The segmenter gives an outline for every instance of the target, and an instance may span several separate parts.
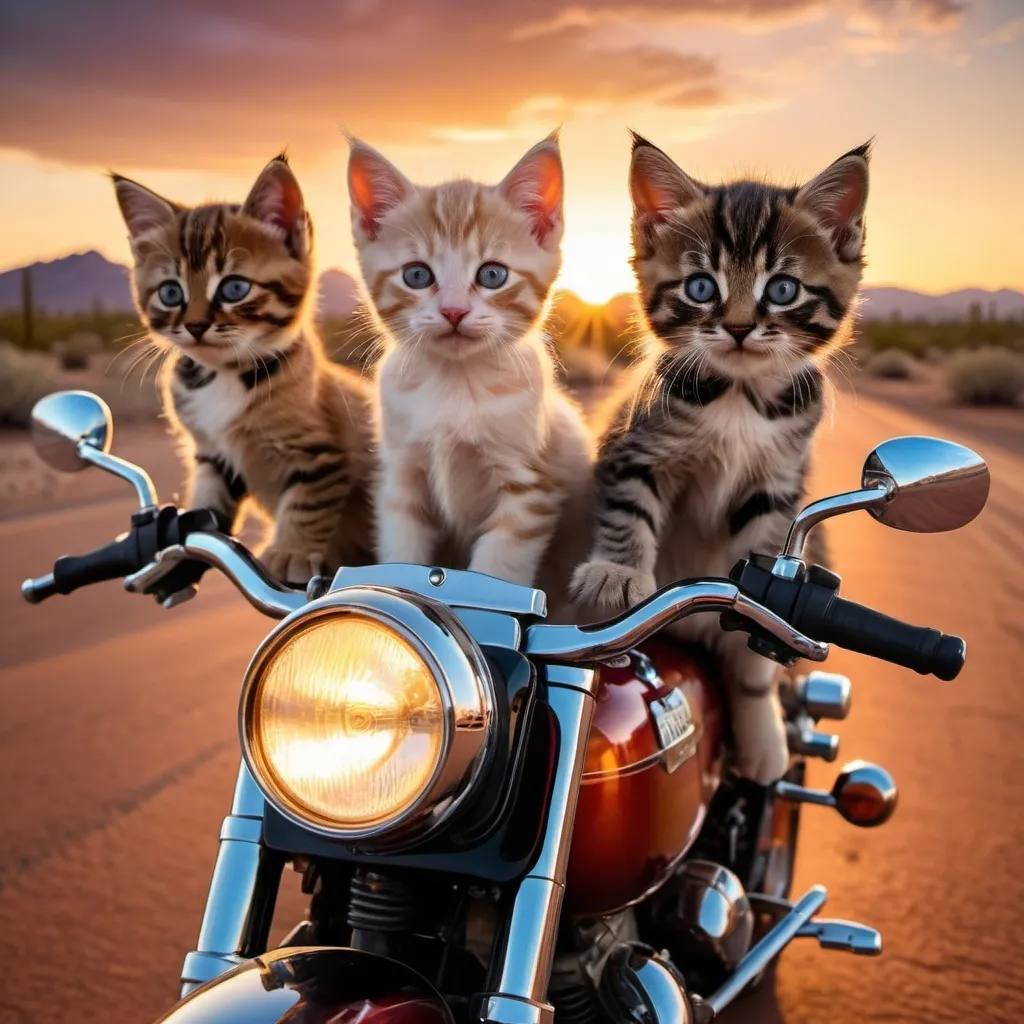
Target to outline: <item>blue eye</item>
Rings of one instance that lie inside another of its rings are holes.
[[[507,280],[509,275],[509,269],[503,264],[493,261],[482,264],[476,275],[476,284],[489,289],[499,289]]]
[[[685,281],[685,293],[688,298],[697,303],[707,303],[715,299],[718,294],[717,284],[709,274],[694,274]]]
[[[227,303],[236,303],[245,298],[251,292],[252,282],[242,276],[230,276],[223,279],[217,288],[216,297],[219,301]]]
[[[403,281],[409,287],[415,289],[425,289],[435,282],[434,274],[426,263],[418,262],[409,264],[403,268]]]
[[[157,290],[157,295],[161,303],[165,306],[170,308],[184,305],[185,298],[183,289],[179,282],[173,280],[169,280],[162,283]]]
[[[765,293],[769,301],[777,305],[789,305],[795,300],[799,292],[799,281],[787,275],[776,275],[769,280],[766,286]]]

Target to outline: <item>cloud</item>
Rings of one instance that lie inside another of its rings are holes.
[[[908,38],[947,31],[959,22],[962,5],[951,0],[642,0],[597,0],[583,4],[565,0],[517,0],[503,4],[468,0],[218,0],[180,0],[173,5],[155,0],[33,0],[6,6],[0,41],[0,146],[68,163],[170,168],[228,168],[262,159],[286,142],[296,153],[332,151],[338,147],[337,128],[343,124],[383,145],[427,143],[544,132],[577,110],[653,105],[680,110],[707,110],[743,102],[741,75],[731,75],[717,57],[681,51],[677,34],[664,30],[689,21],[767,32],[812,19],[852,32],[852,46],[875,50],[900,48]]]
[[[0,91],[16,100],[0,108],[0,145],[70,162],[188,167],[203,161],[261,158],[286,141],[296,148],[337,145],[336,126],[345,123],[381,142],[440,139],[446,131],[506,131],[533,111],[563,111],[579,105],[654,101],[670,107],[711,106],[725,101],[721,73],[715,59],[644,45],[610,49],[583,26],[568,24],[537,39],[515,38],[517,26],[551,8],[546,0],[525,0],[505,6],[449,0],[434,3],[290,2],[259,0],[217,6],[190,0],[172,5],[140,3],[135,0],[36,0],[5,13],[5,29],[0,44]],[[648,4],[652,14],[665,5]]]

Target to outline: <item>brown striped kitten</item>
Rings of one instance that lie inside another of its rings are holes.
[[[310,320],[315,284],[312,256],[312,225],[296,178],[283,155],[268,163],[242,205],[212,204],[191,208],[170,202],[133,181],[114,175],[115,192],[128,229],[134,258],[133,288],[138,310],[154,341],[173,353],[162,379],[166,413],[192,467],[187,502],[219,511],[228,530],[234,526],[241,503],[247,499],[274,524],[270,542],[261,557],[270,574],[292,583],[305,583],[313,574],[333,571],[343,564],[364,564],[373,556],[367,481],[371,474],[372,420],[369,387],[358,374],[329,362]]]
[[[556,382],[552,355],[541,325],[561,258],[563,171],[555,136],[535,145],[496,186],[459,179],[432,187],[414,185],[380,153],[353,139],[349,167],[354,237],[372,308],[384,336],[384,352],[377,371],[381,485],[377,501],[378,557],[383,562],[429,563],[436,560],[548,591],[552,615],[558,617],[570,573],[586,549],[572,556],[572,540],[587,535],[576,515],[586,517],[592,476],[590,441],[578,409]]]
[[[582,604],[605,611],[638,603],[666,584],[685,578],[727,575],[738,558],[781,550],[791,517],[802,503],[812,439],[823,410],[823,370],[829,355],[846,336],[863,267],[864,212],[868,191],[868,145],[850,151],[802,187],[783,188],[749,180],[711,187],[688,176],[661,150],[635,136],[630,176],[633,216],[634,267],[648,333],[649,353],[629,391],[620,401],[601,440],[597,466],[596,534],[591,558],[573,576],[573,594]],[[786,737],[775,688],[775,666],[746,647],[746,634],[722,632],[712,616],[694,616],[673,628],[682,638],[703,640],[722,656],[740,774],[764,784],[782,776],[788,764]]]

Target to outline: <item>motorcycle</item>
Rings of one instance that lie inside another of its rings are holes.
[[[40,400],[33,413],[33,435],[39,456],[60,471],[97,466],[132,483],[140,504],[125,535],[86,556],[58,558],[51,574],[23,583],[23,596],[33,603],[111,578],[170,607],[194,594],[201,575],[212,567],[226,575],[256,610],[277,620],[245,671],[238,714],[242,760],[220,844],[197,946],[183,961],[181,1001],[160,1019],[167,1024],[365,1021],[369,1024],[592,1024],[706,1024],[760,978],[791,940],[813,938],[824,948],[877,956],[882,937],[864,924],[818,917],[828,893],[820,884],[790,900],[801,805],[825,805],[859,828],[884,824],[896,808],[897,788],[885,769],[859,760],[845,765],[829,792],[804,786],[806,758],[837,759],[838,737],[817,731],[818,722],[847,716],[850,680],[816,670],[789,678],[782,691],[792,754],[788,775],[773,787],[758,787],[730,773],[728,724],[713,666],[702,654],[656,638],[660,629],[687,614],[717,614],[724,629],[746,631],[751,649],[786,666],[825,660],[831,643],[950,681],[967,656],[962,639],[904,623],[839,597],[840,577],[801,559],[809,530],[827,518],[860,509],[897,530],[933,532],[957,529],[977,517],[989,495],[989,468],[974,451],[941,439],[909,436],[885,441],[866,460],[860,489],[811,503],[796,516],[782,553],[741,561],[728,578],[680,581],[613,620],[583,627],[545,622],[545,593],[484,575],[437,566],[386,564],[342,568],[332,579],[314,577],[303,592],[273,581],[241,542],[223,534],[211,511],[160,506],[146,471],[111,454],[112,420],[105,403],[87,392],[61,392]],[[290,864],[310,898],[308,916],[274,947],[269,934],[280,879]]]

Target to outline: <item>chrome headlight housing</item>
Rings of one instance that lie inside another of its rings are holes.
[[[443,826],[476,789],[494,752],[497,725],[494,684],[479,646],[448,607],[419,595],[373,587],[344,588],[309,604],[283,620],[260,645],[247,670],[241,696],[240,729],[245,762],[267,800],[286,818],[319,834],[372,846],[393,846],[421,839]]]

